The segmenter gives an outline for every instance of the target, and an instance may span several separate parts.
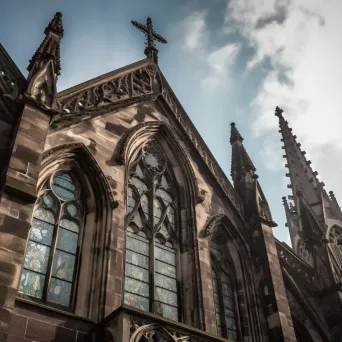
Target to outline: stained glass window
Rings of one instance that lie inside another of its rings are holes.
[[[237,340],[236,315],[235,310],[234,288],[233,283],[227,271],[227,267],[222,267],[222,263],[226,263],[224,252],[224,245],[212,240],[210,246],[212,257],[212,278],[213,292],[215,311],[217,330],[217,334],[220,336],[225,337],[233,341]]]
[[[46,302],[58,304],[64,306],[70,306],[73,288],[75,280],[75,274],[82,209],[79,197],[80,193],[77,184],[69,173],[59,172],[47,180],[41,190],[32,219],[29,240],[27,245],[25,259],[20,282],[19,291],[23,293],[40,299]]]
[[[173,246],[173,241],[177,240],[176,229],[176,214],[175,207],[176,199],[170,188],[167,170],[167,160],[156,144],[144,149],[138,161],[130,171],[130,176],[127,191],[127,216],[128,226],[126,236],[126,260],[125,283],[125,303],[147,311],[151,311],[172,320],[178,321],[177,251]]]

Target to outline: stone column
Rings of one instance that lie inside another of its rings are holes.
[[[36,189],[41,162],[50,119],[49,115],[29,104],[25,104],[15,141],[6,176],[6,181],[3,193],[0,202],[0,342],[6,341],[20,279],[21,269],[23,264],[27,238],[29,233],[31,218],[34,205],[36,198]]]

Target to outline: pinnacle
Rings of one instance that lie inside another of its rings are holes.
[[[241,135],[237,129],[234,122],[232,122],[231,125],[231,130],[230,143],[232,144],[237,141],[243,142],[243,139]]]
[[[50,31],[58,35],[62,38],[64,33],[64,31],[62,23],[62,13],[60,12],[56,12],[53,19],[50,22],[46,28],[44,32],[47,35],[49,31]]]

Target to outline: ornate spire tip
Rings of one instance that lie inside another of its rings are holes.
[[[282,116],[283,110],[284,109],[279,108],[281,107],[276,106],[275,113],[275,115],[279,117]]]

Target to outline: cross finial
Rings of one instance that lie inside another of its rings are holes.
[[[279,117],[282,115],[283,111],[283,109],[281,109],[281,108],[277,106],[275,110],[275,115]]]
[[[146,23],[146,25],[141,24],[135,21],[131,21],[132,24],[144,33],[147,39],[146,43],[145,44],[146,47],[144,52],[147,57],[153,59],[157,64],[157,57],[158,51],[155,45],[155,40],[160,42],[166,44],[167,42],[163,37],[156,33],[153,29],[152,21],[150,17],[148,17]]]

